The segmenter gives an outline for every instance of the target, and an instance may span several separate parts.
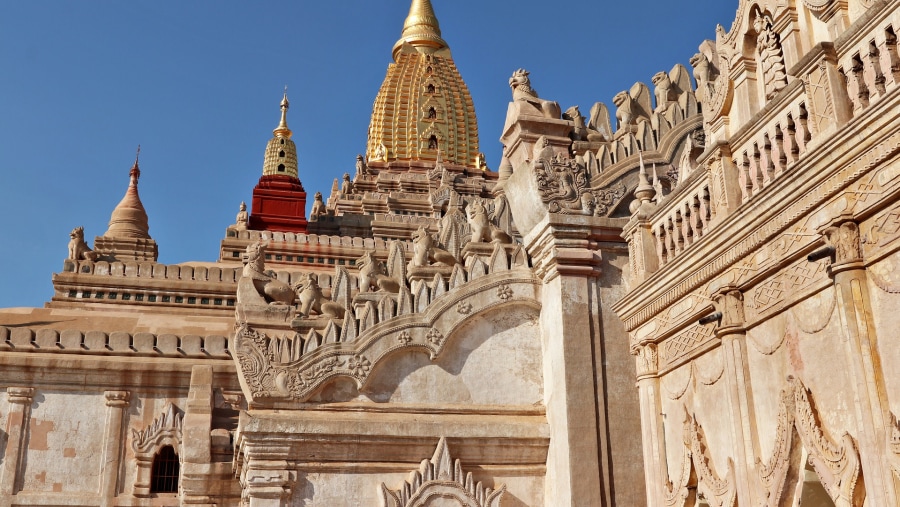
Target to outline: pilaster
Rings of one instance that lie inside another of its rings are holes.
[[[658,415],[663,413],[661,400],[660,383],[658,372],[658,351],[655,342],[634,348],[637,372],[637,385],[640,404],[642,437],[647,507],[661,507],[666,505],[665,485],[669,482],[667,465],[663,419]]]
[[[597,415],[605,411],[605,407],[598,407],[596,390],[603,392],[603,379],[593,359],[593,343],[599,340],[599,304],[597,287],[601,258],[586,222],[591,218],[550,214],[540,230],[526,245],[538,274],[543,279],[541,320],[543,357],[544,393],[550,437],[545,488],[545,507],[611,505],[610,486],[612,479],[603,455],[608,443],[601,441],[606,432],[601,425],[605,419]]]
[[[209,366],[195,365],[192,369],[188,396],[182,428],[183,436],[182,485],[181,489],[184,504],[197,505],[212,505],[208,492],[209,477],[211,464],[211,445],[210,434],[212,427],[213,393],[213,368]]]
[[[241,473],[242,499],[242,505],[249,507],[286,507],[289,503],[295,472],[290,469],[287,461],[277,460],[263,460],[249,459]]]
[[[833,278],[837,303],[846,349],[846,363],[852,378],[852,389],[856,400],[855,411],[858,428],[857,443],[866,485],[867,503],[874,505],[897,505],[899,499],[895,490],[890,468],[884,465],[889,454],[890,430],[890,415],[884,376],[879,354],[865,266],[863,260],[858,226],[854,221],[840,219],[822,231],[828,244],[834,249],[834,260],[829,269],[829,274]]]
[[[103,445],[103,460],[101,464],[100,483],[100,500],[103,507],[114,505],[115,499],[118,492],[118,475],[122,450],[122,441],[124,412],[130,401],[130,393],[126,391],[105,391],[105,395],[107,408],[106,421]]]
[[[738,170],[733,161],[730,145],[726,142],[718,142],[709,146],[706,151],[700,158],[700,162],[706,165],[711,183],[711,200],[714,211],[710,226],[713,227],[740,206],[742,201],[741,185]]]
[[[724,378],[726,383],[727,399],[729,409],[733,449],[735,453],[735,473],[738,505],[756,505],[756,490],[750,486],[756,483],[755,477],[751,477],[755,470],[755,462],[759,447],[754,425],[755,418],[753,414],[752,394],[747,361],[745,320],[743,294],[737,289],[728,287],[713,296],[716,309],[722,316],[715,334],[720,339],[725,366]]]
[[[31,408],[35,389],[25,387],[8,387],[7,391],[9,411],[6,430],[7,436],[7,442],[2,467],[2,476],[0,476],[0,492],[2,492],[2,499],[0,499],[0,507],[5,507],[11,505],[14,495],[18,492],[19,484],[19,470],[25,451],[25,434],[31,415]]]

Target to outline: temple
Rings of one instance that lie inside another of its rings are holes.
[[[474,105],[429,0],[413,0],[371,112],[367,143],[345,174],[337,174],[328,196],[317,190],[307,213],[304,168],[288,127],[288,91],[280,102],[280,119],[264,151],[262,176],[222,239],[216,261],[162,265],[137,188],[141,171],[135,159],[124,197],[112,212],[108,230],[89,247],[82,227],[73,228],[62,270],[52,276],[54,295],[44,308],[0,310],[0,507],[49,505],[258,507],[379,505],[383,507],[803,506],[874,507],[900,505],[900,351],[894,331],[900,324],[900,98],[899,5],[892,0],[738,0],[734,24],[701,42],[688,67],[678,63],[589,108],[565,108],[536,92],[527,69],[510,69],[510,101],[500,138],[504,154],[492,171],[481,153]]]

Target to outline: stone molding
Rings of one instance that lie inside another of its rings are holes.
[[[503,484],[497,489],[486,488],[481,482],[475,483],[471,472],[464,475],[459,459],[453,460],[444,437],[440,438],[431,460],[425,459],[421,462],[419,469],[412,472],[410,478],[396,491],[390,489],[382,482],[379,488],[383,507],[427,507],[434,500],[448,507],[500,507],[506,488]]]

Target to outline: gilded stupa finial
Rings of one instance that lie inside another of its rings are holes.
[[[278,137],[289,138],[292,136],[292,131],[288,127],[286,117],[287,111],[289,108],[289,102],[287,96],[287,86],[285,86],[283,98],[280,104],[281,114],[280,124],[273,131],[274,135]]]
[[[392,53],[395,59],[402,45],[406,43],[419,48],[429,48],[435,50],[448,47],[447,43],[442,39],[439,24],[430,0],[412,0],[409,13],[405,21],[401,37],[394,46]]]

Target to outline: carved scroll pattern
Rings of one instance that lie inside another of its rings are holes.
[[[713,468],[700,425],[695,418],[686,412],[685,433],[686,444],[690,447],[693,465],[698,477],[698,491],[711,507],[734,507],[736,503],[736,490],[733,461],[729,458],[725,479],[721,478]]]
[[[696,485],[697,479],[692,466],[691,455],[691,449],[687,444],[682,447],[682,454],[679,475],[674,482],[669,480],[665,486],[665,505],[669,507],[683,507],[689,505],[695,505],[696,501]]]
[[[777,507],[782,505],[782,499],[799,479],[799,469],[800,453],[798,448],[799,440],[796,433],[795,424],[793,395],[788,389],[781,392],[779,403],[778,423],[776,430],[776,436],[773,454],[768,463],[763,463],[761,459],[756,460],[758,474],[765,497],[762,504],[767,507]]]
[[[809,460],[824,487],[837,506],[862,507],[865,497],[865,489],[858,482],[860,478],[860,462],[854,441],[848,433],[844,433],[839,445],[825,435],[810,399],[808,389],[796,377],[788,377],[789,388],[792,394],[795,413],[795,425],[804,447],[809,453]]]
[[[439,442],[432,458],[423,460],[418,469],[412,472],[410,478],[397,490],[391,490],[383,483],[379,486],[383,507],[426,507],[435,501],[441,505],[464,507],[500,507],[506,488],[503,484],[496,491],[484,486],[481,482],[475,483],[471,472],[463,474],[460,461],[452,459],[445,438],[442,437]]]

